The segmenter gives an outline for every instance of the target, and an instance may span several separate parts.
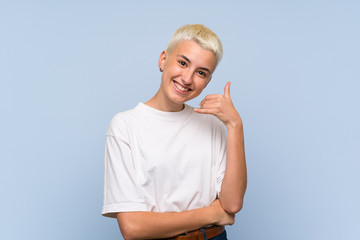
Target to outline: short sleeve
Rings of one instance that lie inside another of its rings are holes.
[[[225,126],[220,120],[216,119],[215,118],[214,127],[214,138],[213,136],[214,142],[214,153],[216,165],[216,191],[217,195],[220,193],[221,189],[222,182],[224,177],[226,165],[226,154],[227,138],[227,134]]]
[[[127,141],[125,141],[118,136],[106,135],[104,177],[104,190],[102,214],[103,216],[115,218],[117,212],[148,211],[144,199],[144,198],[136,178],[136,173],[132,157],[131,147]]]

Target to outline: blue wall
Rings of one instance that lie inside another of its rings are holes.
[[[132,1],[47,1],[0,1],[0,127],[1,159],[0,172],[1,190],[0,239],[121,239],[116,220],[101,217],[105,129],[113,115],[147,100],[156,92],[160,82],[160,74],[157,67],[158,57],[177,28],[188,23],[203,23],[215,31],[223,41],[224,57],[208,87],[201,96],[189,103],[196,106],[206,94],[221,93],[226,82],[231,81],[232,98],[244,121],[248,170],[248,186],[244,208],[237,216],[235,225],[228,227],[230,239],[360,239],[360,176],[360,113],[359,109],[360,69],[360,1],[245,1],[194,1],[185,0],[173,3],[166,1]]]

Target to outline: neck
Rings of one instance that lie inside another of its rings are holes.
[[[144,103],[147,105],[161,111],[170,112],[176,112],[180,111],[184,109],[184,103],[177,103],[171,102],[166,100],[166,98],[162,97],[161,93],[158,91],[151,99]]]

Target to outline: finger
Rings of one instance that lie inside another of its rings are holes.
[[[227,82],[224,89],[224,96],[229,97],[230,97],[230,88],[231,82]]]
[[[198,104],[201,106],[205,103],[206,99],[206,97]]]
[[[203,103],[200,108],[203,109],[207,109],[216,108],[220,110],[221,108],[222,110],[222,106],[221,102],[217,101],[207,101]]]
[[[213,95],[208,95],[201,101],[199,105],[202,105],[205,101],[221,99],[223,97],[225,97],[223,95],[219,94],[211,94]]]
[[[217,97],[222,96],[222,94],[209,94],[211,95],[207,95],[204,99],[208,99],[219,98]]]
[[[205,114],[213,114],[213,109],[206,109],[198,108],[194,108],[194,111],[198,113]]]
[[[221,112],[221,106],[217,103],[209,104],[207,103],[203,105],[199,108],[202,109],[204,109],[213,110],[217,112]]]
[[[212,104],[217,103],[221,104],[222,101],[223,103],[222,99],[216,98],[212,99],[205,99],[201,101],[200,106],[201,106],[208,103]]]

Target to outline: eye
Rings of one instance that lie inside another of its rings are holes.
[[[205,72],[201,71],[197,72],[200,73],[198,74],[204,77],[206,77],[207,76]]]
[[[186,62],[181,60],[179,60],[179,62],[182,66],[186,66]]]

